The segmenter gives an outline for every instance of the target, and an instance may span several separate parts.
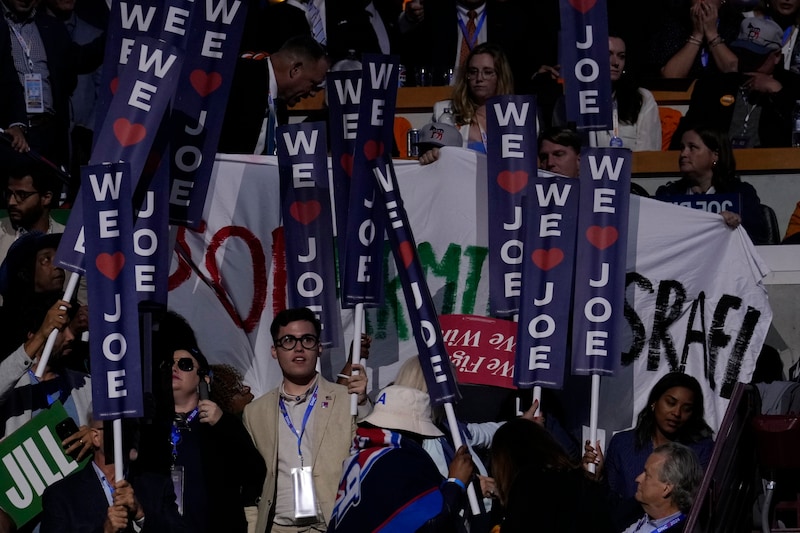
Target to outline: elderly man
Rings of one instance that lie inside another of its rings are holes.
[[[657,531],[661,533],[679,533],[684,531],[686,516],[689,512],[702,479],[703,474],[695,453],[688,447],[674,442],[670,442],[656,448],[646,461],[644,470],[636,479],[638,486],[635,498],[641,505],[646,514],[641,519],[626,529],[623,533],[633,533]]]
[[[271,352],[281,368],[283,379],[280,386],[257,399],[245,407],[243,420],[257,448],[266,462],[268,472],[258,506],[256,532],[291,533],[325,532],[332,512],[343,461],[347,458],[356,428],[354,417],[350,415],[349,393],[357,393],[359,397],[359,415],[365,416],[369,410],[366,393],[367,381],[362,365],[351,365],[361,373],[351,377],[346,386],[330,383],[316,371],[317,361],[323,352],[320,343],[321,324],[312,311],[306,308],[294,308],[278,312],[270,328],[274,343]]]

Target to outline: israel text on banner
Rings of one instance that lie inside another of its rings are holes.
[[[186,56],[169,118],[170,135],[169,144],[170,173],[169,214],[170,221],[175,224],[199,227],[213,164],[212,154],[216,152],[247,12],[247,3],[241,0],[206,0],[193,3],[193,14],[186,44]]]
[[[130,161],[130,172],[129,177],[131,190],[135,190],[146,164],[164,114],[177,85],[183,59],[183,52],[179,49],[155,39],[145,37],[136,39],[130,63],[121,76],[115,95],[98,135],[99,139],[93,150],[90,165],[105,162]],[[83,195],[78,195],[56,256],[56,262],[61,268],[83,274],[85,270],[84,260],[83,211]]]
[[[719,425],[728,401],[726,394],[736,380],[748,383],[772,318],[763,278],[767,268],[742,230],[728,228],[717,215],[631,195],[627,247],[627,284],[622,369],[613,377],[602,378],[600,426],[612,430],[629,428],[636,412],[643,408],[650,388],[664,373],[679,367],[686,349],[685,370],[703,385],[706,419],[714,429]],[[281,373],[272,359],[254,355],[268,353],[272,341],[268,329],[278,302],[285,302],[286,278],[283,245],[276,237],[280,222],[278,171],[275,157],[218,156],[202,231],[181,230],[178,240],[180,253],[173,258],[169,306],[188,318],[212,362],[230,362],[241,369],[257,396],[278,385]],[[421,166],[417,161],[394,161],[399,185],[417,245],[417,252],[438,313],[488,315],[486,157],[462,148],[444,147],[436,164]],[[418,352],[397,269],[388,250],[384,260],[385,304],[366,312],[366,321],[373,340],[367,373],[375,390],[391,383],[401,362]],[[700,312],[704,317],[705,331],[690,338],[704,337],[713,360],[704,358],[701,342],[687,342],[688,331],[701,329]],[[352,313],[342,313],[346,339],[352,332]],[[692,308],[696,308],[693,327],[688,327]],[[714,269],[695,267],[713,260]],[[614,392],[621,397],[606,398]],[[345,353],[338,362],[344,365]]]
[[[78,463],[65,455],[55,428],[59,423],[67,418],[68,414],[60,402],[56,401],[10,435],[0,443],[0,506],[12,519],[19,528],[33,519],[42,511],[41,496],[46,487],[81,469],[89,462],[89,457]]]
[[[399,59],[394,56],[364,54],[363,59],[361,93],[356,140],[353,158],[352,177],[349,197],[345,256],[339,259],[342,270],[342,307],[351,308],[360,303],[368,307],[379,306],[383,299],[383,277],[382,273],[383,253],[384,216],[376,202],[376,187],[370,166],[371,162],[391,152],[393,137],[393,121],[396,102]]]
[[[344,256],[345,250],[350,184],[353,171],[353,162],[362,86],[362,75],[359,69],[349,71],[333,71],[328,73],[326,78],[329,112],[331,162],[333,185],[333,195],[336,219],[337,250],[340,258]]]
[[[526,198],[523,228],[523,253],[521,302],[515,364],[514,383],[523,389],[538,386],[561,388],[564,380],[564,373],[567,366],[571,309],[566,303],[572,301],[579,198],[580,194],[580,180],[552,175],[541,170],[535,178]]]
[[[418,352],[420,362],[431,399],[432,405],[439,405],[449,402],[457,402],[461,397],[445,345],[437,314],[418,255],[414,238],[403,203],[392,164],[390,159],[375,160],[373,169],[387,217],[387,232],[401,283]]]
[[[135,289],[134,249],[131,237],[133,230],[133,213],[129,175],[130,165],[126,163],[86,166],[82,168],[82,193],[85,205],[84,218],[86,241],[86,271],[88,287],[90,318],[92,333],[90,337],[93,415],[96,420],[143,416],[141,357],[139,345],[138,300]]]
[[[341,315],[337,297],[333,227],[327,161],[326,125],[323,121],[277,127],[278,162],[281,180],[281,199],[284,237],[285,241],[288,300],[290,307],[307,307],[316,313],[322,323],[321,342],[326,347],[343,345]]]
[[[578,1],[574,0],[560,0],[561,29],[559,39],[559,62],[561,66],[561,74],[564,79],[567,120],[575,123],[578,131],[612,130],[612,97],[608,37],[607,0]]]
[[[581,184],[577,233],[576,256],[582,259],[576,263],[573,302],[572,373],[611,375],[619,365],[619,356],[623,351],[622,334],[625,323],[624,305],[625,299],[625,271],[631,167],[631,153],[628,149],[610,148],[586,148],[581,153],[580,177]]]
[[[529,183],[537,173],[538,159],[536,121],[536,103],[534,97],[504,95],[491,98],[487,103],[487,179],[489,222],[489,247],[490,303],[492,316],[511,318],[519,312],[521,271],[523,261],[521,232],[523,213],[522,199],[530,190]]]

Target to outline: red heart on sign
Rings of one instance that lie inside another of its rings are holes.
[[[321,212],[321,205],[319,201],[313,200],[306,202],[295,202],[290,205],[290,213],[293,218],[304,225],[307,225],[316,219]]]
[[[115,280],[122,270],[125,263],[125,257],[122,252],[117,252],[112,255],[108,253],[102,253],[98,255],[95,262],[98,269],[104,276],[111,280]]]
[[[528,173],[524,171],[510,171],[506,170],[499,173],[497,177],[497,181],[500,187],[509,193],[514,194],[520,191],[526,187],[528,182]]]
[[[117,139],[122,146],[125,147],[136,144],[143,140],[146,136],[147,132],[144,126],[140,124],[132,124],[127,118],[121,118],[114,121],[113,128],[114,133]]]
[[[120,78],[116,77],[112,79],[110,83],[110,87],[112,94],[116,94],[118,87],[119,83],[119,79]]]
[[[347,173],[348,177],[352,177],[353,161],[353,156],[350,154],[343,154],[340,159],[341,166],[345,171]]]
[[[610,227],[590,226],[586,232],[587,239],[592,245],[601,250],[605,249],[614,244],[617,240],[619,236],[617,229],[614,227]]]
[[[370,140],[365,143],[364,148],[364,153],[368,161],[374,160],[384,153],[384,147],[383,142],[372,140]]]
[[[572,5],[575,9],[583,14],[585,14],[595,6],[597,0],[569,0],[570,5]]]
[[[192,86],[201,97],[204,97],[213,92],[218,88],[219,88],[222,82],[222,76],[216,72],[208,73],[199,69],[195,69],[190,75],[190,81]]]
[[[409,241],[405,241],[399,244],[399,250],[401,258],[406,269],[408,268],[412,261],[414,256],[414,249]]]
[[[556,248],[548,250],[540,249],[534,251],[531,256],[533,263],[542,270],[547,271],[555,267],[563,261],[564,255],[563,250]]]

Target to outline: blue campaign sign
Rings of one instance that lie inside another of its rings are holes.
[[[93,413],[95,419],[109,419],[143,416],[141,357],[139,342],[138,301],[135,289],[134,254],[132,236],[133,230],[133,212],[128,162],[86,166],[82,168],[82,195],[85,206],[83,223],[85,227],[86,269],[91,328],[90,345],[91,356]]]
[[[325,347],[343,346],[341,314],[337,299],[334,244],[327,161],[326,125],[323,121],[282,126],[278,127],[276,139],[281,187],[281,206],[286,248],[287,288],[290,307],[307,307],[317,314],[322,324],[321,341]]]

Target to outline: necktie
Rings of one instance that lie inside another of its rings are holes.
[[[309,0],[307,4],[307,11],[306,16],[314,38],[320,45],[326,45],[326,38],[321,14],[313,0]]]
[[[466,34],[462,34],[462,41],[459,62],[459,66],[464,66],[473,44],[475,41],[476,25],[475,21],[477,17],[477,13],[473,10],[469,10],[467,14],[468,18],[468,21],[466,25]]]

